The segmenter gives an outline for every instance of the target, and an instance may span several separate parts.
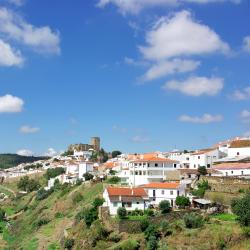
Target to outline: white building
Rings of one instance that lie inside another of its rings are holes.
[[[242,162],[243,163],[237,162],[234,162],[230,163],[223,163],[212,166],[214,167],[212,168],[222,173],[224,177],[225,176],[244,176],[249,175],[250,177],[250,163],[246,163]]]
[[[149,197],[150,204],[153,205],[159,205],[160,202],[164,200],[168,200],[171,206],[173,207],[177,204],[175,202],[177,197],[180,196],[185,195],[185,185],[182,185],[178,182],[164,182],[162,183],[150,183],[142,186],[146,191]]]
[[[111,215],[116,215],[117,213],[117,209],[120,207],[125,207],[127,211],[132,211],[136,209],[143,210],[147,209],[148,208],[149,200],[148,196],[146,192],[143,188],[135,188],[115,187],[107,187],[103,193],[103,197],[105,201],[106,202],[102,205],[109,207],[109,211]]]
[[[233,141],[228,149],[228,157],[231,158],[236,157],[249,156],[250,158],[250,140],[235,140],[237,141]]]
[[[161,182],[165,180],[166,175],[166,171],[172,170],[176,170],[178,162],[165,158],[155,157],[151,157],[153,158],[135,160],[130,162],[129,167],[129,175],[128,182],[129,185],[138,186],[146,184],[153,182]]]

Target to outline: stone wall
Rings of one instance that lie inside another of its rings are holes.
[[[217,192],[232,193],[239,193],[239,190],[246,190],[250,189],[250,179],[246,179],[234,177],[220,177],[204,176],[206,177],[201,177],[201,180],[207,180],[209,184],[211,187],[211,191]]]

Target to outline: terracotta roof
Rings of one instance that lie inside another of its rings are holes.
[[[223,163],[221,164],[215,165],[214,164],[213,169],[220,170],[230,170],[245,169],[250,169],[250,163]]]
[[[142,188],[133,188],[117,187],[109,187],[108,186],[107,191],[110,197],[111,196],[125,196],[142,197],[146,197],[148,196],[144,189]]]
[[[211,148],[207,149],[202,149],[198,151],[191,154],[192,155],[201,155],[215,150],[215,148]]]
[[[235,140],[237,141],[233,141],[230,146],[230,148],[241,148],[250,147],[250,140]]]
[[[152,158],[142,159],[138,159],[131,162],[137,163],[138,161],[138,163],[143,162],[158,162],[173,163],[177,163],[178,161],[173,160],[166,158],[154,157],[150,157]]]
[[[180,185],[180,183],[178,182],[166,182],[160,183],[160,182],[158,183],[152,183],[146,184],[141,187],[146,188],[164,189],[177,189]]]

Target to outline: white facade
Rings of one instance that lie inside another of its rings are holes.
[[[166,175],[166,171],[173,170],[177,169],[177,164],[178,162],[167,159],[161,158],[154,158],[156,159],[148,160],[142,160],[132,161],[129,166],[129,177],[128,179],[129,185],[138,186],[153,182],[161,182],[165,180]]]
[[[250,168],[248,169],[216,169],[219,171],[224,175],[222,176],[241,176],[250,175]]]
[[[250,158],[250,147],[233,148],[232,148],[230,146],[228,149],[228,157],[230,158],[244,156],[249,156]]]

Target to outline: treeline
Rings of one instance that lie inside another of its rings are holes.
[[[17,166],[18,165],[22,163],[32,163],[39,160],[44,160],[49,158],[47,157],[42,157],[26,156],[22,156],[15,154],[0,154],[0,169],[6,169]]]

